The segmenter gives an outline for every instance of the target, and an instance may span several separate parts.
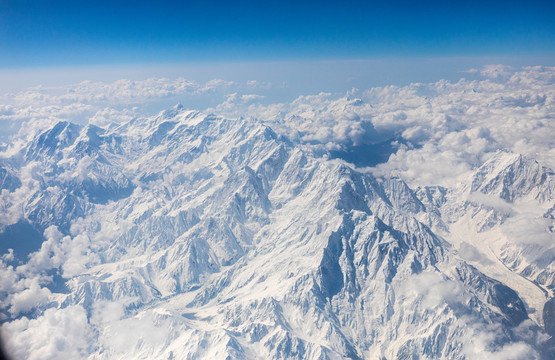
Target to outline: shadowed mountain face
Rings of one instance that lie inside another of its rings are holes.
[[[513,239],[505,227],[520,219],[514,209],[524,202],[548,209],[553,203],[553,172],[526,158],[501,152],[474,173],[472,179],[456,188],[428,187],[413,189],[400,178],[379,178],[361,172],[338,158],[364,167],[383,162],[396,150],[391,141],[323,154],[309,145],[297,145],[254,120],[231,120],[175,107],[149,119],[134,120],[109,129],[61,123],[32,140],[11,171],[28,192],[16,198],[14,186],[5,188],[13,195],[1,210],[24,209],[17,224],[5,224],[0,239],[4,253],[10,247],[23,266],[16,270],[2,265],[9,277],[3,290],[2,310],[7,321],[3,326],[7,349],[17,357],[37,356],[34,349],[22,347],[18,336],[28,336],[39,326],[54,332],[61,323],[79,336],[65,338],[67,347],[57,349],[59,356],[102,358],[288,359],[437,358],[464,359],[502,355],[515,348],[523,358],[548,358],[553,314],[551,295],[555,270],[538,255],[543,247]],[[17,328],[24,315],[37,325]]]
[[[334,150],[330,151],[330,156],[333,158],[338,158],[361,167],[370,167],[378,165],[378,164],[387,162],[389,156],[397,151],[399,145],[394,145],[392,139],[387,141],[375,144],[367,144],[355,146],[351,146],[348,150]]]
[[[406,146],[413,149],[416,146],[399,136],[384,141],[376,142],[368,144],[354,145],[349,146],[341,150],[330,150],[329,153],[331,159],[342,159],[358,167],[373,167],[379,164],[386,163],[391,155],[397,152],[398,149],[402,146]]]
[[[13,173],[13,171],[8,170],[10,169],[5,168],[0,165],[0,189],[4,189],[8,190],[12,192],[16,190],[17,188],[21,186],[21,182]]]

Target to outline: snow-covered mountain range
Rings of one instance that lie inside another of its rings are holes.
[[[555,173],[532,158],[500,149],[453,186],[411,186],[400,177],[371,172],[347,162],[321,146],[296,141],[256,119],[238,119],[206,114],[177,106],[153,116],[100,127],[61,121],[31,138],[25,145],[0,161],[0,240],[3,254],[0,285],[4,344],[14,359],[76,358],[109,359],[548,359],[555,357]]]

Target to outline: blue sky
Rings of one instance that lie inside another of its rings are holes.
[[[92,1],[1,0],[0,5],[0,68],[51,66],[115,64],[136,64],[291,60],[429,57],[492,56],[553,56],[555,52],[555,1],[549,1],[382,1],[213,1]]]
[[[382,1],[222,1],[216,0],[194,1],[112,1],[0,0],[0,93],[19,91],[31,86],[59,86],[88,80],[109,82],[124,78],[138,80],[154,77],[183,78],[201,82],[216,78],[244,82],[252,79],[285,85],[271,99],[278,101],[291,99],[301,94],[348,91],[353,88],[366,88],[388,85],[404,85],[414,82],[431,82],[443,79],[455,81],[469,75],[465,70],[491,64],[503,64],[515,67],[530,65],[555,65],[555,1]]]

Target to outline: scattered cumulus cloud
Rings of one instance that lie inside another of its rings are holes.
[[[513,68],[509,66],[498,64],[494,64],[496,65],[488,65],[482,68],[479,72],[482,76],[484,76],[488,78],[494,78],[494,79],[506,77],[510,76],[513,72]]]
[[[3,324],[1,328],[4,345],[10,354],[19,359],[40,360],[47,359],[75,359],[84,358],[88,352],[89,342],[92,333],[87,320],[87,314],[79,304],[62,309],[51,308],[45,311],[43,315],[35,319],[30,319],[23,317],[17,320]]]
[[[459,287],[457,283],[441,276],[439,273],[429,272],[423,272],[417,275],[413,275],[410,282],[401,290],[401,294],[406,297],[413,297],[415,296],[421,299],[422,306],[426,309],[432,309],[436,308],[443,303],[453,304],[464,300],[463,295],[463,290]]]
[[[524,341],[515,341],[507,344],[499,343],[499,338],[501,338],[502,330],[498,324],[491,324],[485,325],[468,319],[468,325],[463,348],[464,355],[469,359],[473,360],[484,359],[484,358],[498,360],[528,360],[541,358],[531,345]],[[534,341],[538,340],[537,331],[531,336],[534,336]],[[530,321],[526,322],[529,326]],[[519,336],[518,331],[515,335]]]
[[[27,312],[42,305],[45,305],[49,303],[51,292],[47,288],[41,287],[37,280],[34,278],[29,287],[22,291],[14,294],[11,299],[10,313],[13,315],[18,315],[18,314]]]

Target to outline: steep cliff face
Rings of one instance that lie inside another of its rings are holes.
[[[150,119],[135,120],[109,129],[60,123],[33,140],[24,152],[11,159],[9,168],[0,167],[0,183],[7,195],[2,208],[6,227],[23,220],[45,237],[29,258],[20,258],[18,268],[7,260],[2,266],[9,277],[2,289],[6,347],[16,356],[27,357],[32,350],[19,346],[26,333],[17,328],[25,321],[38,325],[57,315],[69,323],[80,321],[88,342],[76,347],[76,356],[94,358],[229,359],[258,358],[293,359],[430,358],[465,359],[510,351],[528,358],[548,358],[554,276],[552,227],[534,228],[540,240],[527,242],[510,229],[532,213],[518,210],[520,206],[542,210],[538,222],[553,222],[553,173],[532,160],[515,154],[499,153],[478,169],[467,183],[458,188],[429,187],[412,189],[400,178],[377,178],[305,145],[296,145],[254,120],[231,120],[174,107]],[[31,300],[23,306],[19,300],[32,292]]]

